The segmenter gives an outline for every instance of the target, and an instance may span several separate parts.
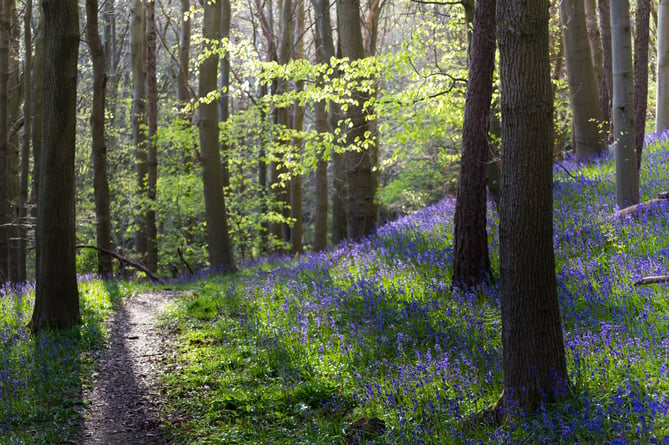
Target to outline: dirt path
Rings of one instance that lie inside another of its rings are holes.
[[[85,418],[77,444],[103,444],[107,445],[122,444],[144,445],[149,444],[164,444],[158,413],[160,406],[160,395],[156,383],[161,374],[167,350],[164,337],[156,326],[159,315],[166,305],[176,294],[168,292],[135,295],[125,300],[110,323],[110,339],[107,349],[100,352],[98,357],[99,371],[94,377],[94,387],[84,390],[83,397],[89,404],[84,414]]]

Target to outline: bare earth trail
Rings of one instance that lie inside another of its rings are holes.
[[[103,444],[107,445],[122,444],[142,445],[149,444],[165,444],[159,419],[160,394],[157,382],[161,375],[169,351],[164,331],[157,327],[158,319],[165,307],[178,293],[165,291],[135,295],[125,299],[108,325],[110,338],[106,349],[102,350],[96,358],[99,368],[92,387],[83,390],[83,399],[89,402],[83,414],[84,420],[76,444]]]

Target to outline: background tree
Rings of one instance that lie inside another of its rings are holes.
[[[499,3],[497,13],[501,92],[502,132],[502,181],[499,236],[500,280],[504,382],[504,396],[508,406],[533,411],[544,401],[562,399],[567,377],[563,338],[557,294],[553,245],[552,178],[552,92],[548,51],[548,0],[527,3],[521,0],[504,0]]]
[[[655,132],[661,132],[669,128],[669,0],[660,0],[658,8],[657,39],[657,96],[656,100],[657,108],[656,115]]]
[[[638,203],[639,199],[639,173],[637,167],[635,140],[634,101],[633,97],[634,88],[631,27],[629,0],[611,0],[610,7],[611,18],[613,82],[613,131],[615,147],[616,181],[616,202],[619,208],[623,208]]]
[[[10,22],[10,0],[0,0],[0,281],[14,281],[11,272],[11,265],[12,259],[10,242],[14,221],[12,217],[11,206],[12,197],[11,192],[11,155],[8,140],[9,105],[8,98],[9,66]]]
[[[640,170],[644,143],[648,89],[648,55],[649,39],[650,17],[650,0],[637,0],[637,6],[635,16],[634,59],[634,109],[635,131],[635,147],[637,163],[637,170]]]
[[[78,4],[76,0],[42,0],[42,18],[44,25],[44,78],[50,81],[44,83],[43,92],[42,148],[41,152],[40,183],[37,218],[37,248],[39,252],[36,277],[35,305],[30,326],[34,332],[47,328],[66,328],[80,323],[79,300],[76,276],[75,255],[75,155],[77,80],[77,61],[79,42]]]
[[[355,92],[353,99],[355,103],[349,104],[345,116],[350,123],[345,131],[345,145],[349,147],[344,156],[344,160],[346,176],[346,202],[347,232],[349,239],[358,240],[374,231],[377,221],[377,210],[375,200],[375,183],[373,174],[372,151],[365,142],[369,129],[365,113],[365,104],[369,98],[369,93]],[[360,5],[359,0],[340,0],[337,4],[338,25],[339,36],[343,57],[347,57],[352,62],[365,58],[360,17]]]
[[[560,14],[563,28],[565,53],[573,118],[572,126],[574,134],[574,148],[578,157],[582,159],[589,159],[604,151],[604,142],[600,131],[601,117],[601,112],[598,101],[598,94],[587,31],[585,15],[584,0],[561,0],[560,5]]]
[[[146,72],[148,137],[146,141],[147,151],[146,196],[148,200],[148,207],[146,211],[146,266],[151,272],[156,272],[158,267],[158,243],[156,221],[156,201],[157,173],[158,163],[157,156],[158,108],[157,71],[157,37],[155,13],[155,0],[148,0],[145,5],[146,17]]]
[[[495,64],[496,0],[480,0],[475,4],[474,23],[469,62],[469,76],[463,125],[463,145],[454,221],[454,264],[453,285],[467,287],[478,284],[491,275],[486,226],[486,166],[489,161],[488,132],[488,125],[492,95],[492,83]]]
[[[602,83],[600,89],[600,107],[602,111],[602,117],[604,124],[605,133],[609,135],[608,141],[610,142],[612,135],[611,131],[612,125],[612,102],[613,90],[612,59],[610,13],[610,0],[598,0],[598,7],[600,24],[602,48]]]
[[[203,101],[199,107],[199,137],[203,168],[203,179],[206,216],[206,225],[209,259],[211,268],[233,269],[234,265],[228,230],[219,147],[219,122],[218,105],[216,99],[218,66],[219,62],[218,51],[212,51],[207,58],[201,62],[199,77],[199,96]],[[203,36],[206,45],[218,45],[221,39],[221,1],[206,3],[204,7],[203,28]]]
[[[107,153],[105,131],[105,108],[106,72],[104,48],[98,31],[98,0],[86,0],[86,32],[91,60],[93,65],[93,100],[90,120],[92,140],[92,156],[94,175],[94,186],[97,246],[106,250],[112,250],[111,233],[111,224],[109,204],[109,191],[107,171]],[[113,274],[112,257],[102,251],[98,251],[98,274],[109,275]]]

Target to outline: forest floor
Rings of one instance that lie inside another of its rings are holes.
[[[83,398],[87,406],[83,414],[84,418],[76,444],[123,444],[144,445],[165,443],[159,414],[161,406],[159,383],[167,358],[169,336],[158,326],[160,314],[177,292],[162,292],[137,294],[124,300],[108,324],[109,339],[105,348],[98,352],[94,358],[98,365],[92,386],[83,390]]]

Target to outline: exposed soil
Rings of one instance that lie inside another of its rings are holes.
[[[159,414],[161,406],[158,384],[169,351],[165,335],[157,326],[159,315],[176,292],[157,292],[136,295],[125,300],[109,323],[110,339],[106,348],[95,357],[99,367],[92,387],[83,389],[83,398],[88,405],[84,413],[84,421],[76,444],[103,444],[107,445],[122,444],[142,445],[149,444],[165,444]]]

